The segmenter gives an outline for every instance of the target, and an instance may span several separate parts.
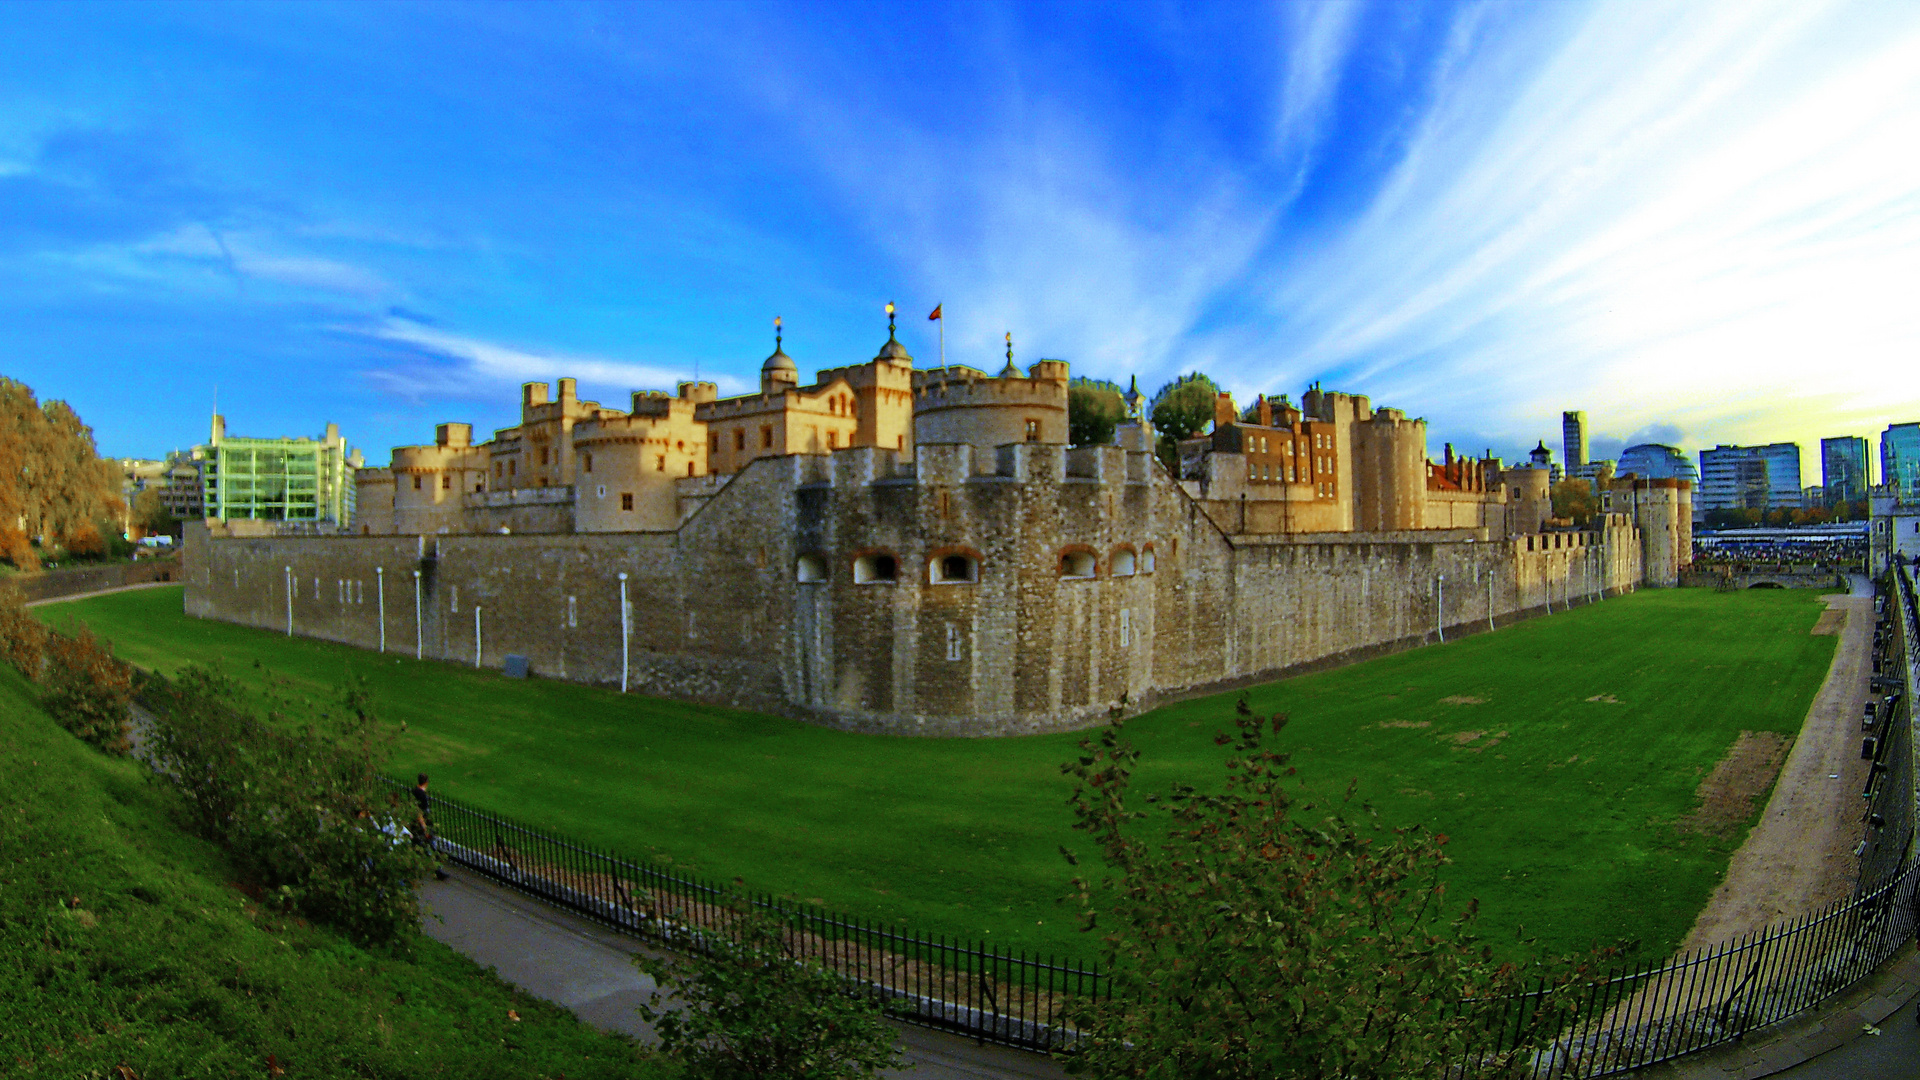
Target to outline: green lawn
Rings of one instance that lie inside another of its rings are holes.
[[[384,716],[407,723],[395,767],[428,770],[445,793],[620,850],[869,916],[1046,951],[1090,952],[1058,898],[1069,874],[1057,846],[1074,841],[1058,764],[1073,752],[1078,734],[951,741],[849,734],[749,712],[692,705],[402,658],[183,616],[179,589],[152,589],[38,609],[55,622],[78,615],[134,662],[168,671],[187,661],[217,660],[245,680],[256,658],[317,696],[348,671],[370,676]],[[1556,950],[1633,936],[1657,953],[1682,939],[1741,839],[1682,834],[1670,825],[1694,805],[1694,789],[1743,729],[1796,732],[1824,676],[1837,638],[1808,634],[1823,607],[1812,591],[1651,590],[1488,634],[1253,689],[1254,708],[1293,715],[1281,741],[1316,788],[1341,791],[1351,776],[1387,822],[1421,822],[1452,837],[1451,898],[1480,897],[1487,936],[1510,941],[1518,926]],[[1219,776],[1222,752],[1211,738],[1232,716],[1228,694],[1168,706],[1130,722],[1148,785]]]
[[[270,1061],[289,1077],[424,1078],[531,1080],[560,1076],[621,1080],[668,1075],[669,1070],[623,1038],[601,1034],[559,1008],[510,987],[442,944],[421,938],[410,957],[362,949],[326,929],[264,910],[231,884],[235,872],[219,850],[178,830],[176,800],[131,760],[105,758],[62,730],[36,705],[31,688],[11,667],[0,665],[0,1075],[83,1078],[136,1077],[219,1080],[271,1076]]]

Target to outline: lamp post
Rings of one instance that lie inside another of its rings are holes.
[[[292,636],[293,630],[293,620],[292,597],[293,580],[291,574],[291,565],[284,567],[285,583],[286,636]]]
[[[623,571],[618,574],[619,581],[622,646],[621,693],[627,692],[629,680],[629,661],[630,619],[627,589],[628,573]]]
[[[1435,588],[1436,604],[1436,635],[1439,643],[1444,643],[1444,573],[1436,576]]]
[[[422,614],[421,581],[421,573],[417,569],[413,571],[416,623],[416,659],[423,659],[423,637]]]
[[[384,653],[386,645],[386,626],[384,602],[384,567],[376,567],[377,586],[377,597],[379,629],[378,633],[379,643],[379,652]]]
[[[477,670],[481,665],[482,648],[481,606],[476,604],[474,608],[474,666]]]

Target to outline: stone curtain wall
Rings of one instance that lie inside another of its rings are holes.
[[[423,656],[472,665],[479,606],[479,665],[498,669],[509,652],[528,656],[535,674],[607,686],[621,679],[620,576],[625,571],[629,603],[628,684],[636,692],[764,709],[849,728],[935,735],[1009,734],[1094,723],[1124,694],[1135,706],[1431,642],[1521,618],[1637,587],[1642,575],[1639,533],[1620,518],[1605,533],[1562,533],[1484,542],[1465,529],[1228,538],[1144,452],[1023,445],[984,451],[962,445],[920,445],[913,465],[885,448],[761,459],[731,478],[676,532],[241,539],[190,535],[187,612],[285,632],[290,598],[294,633],[378,648],[380,579],[384,576],[387,652]],[[896,581],[855,582],[855,560],[884,555],[896,560]],[[938,584],[933,570],[948,555],[973,560],[975,582]],[[1094,577],[1062,576],[1063,555],[1091,554]],[[825,580],[799,581],[800,557],[816,558]],[[420,573],[420,622],[415,622],[413,570]]]

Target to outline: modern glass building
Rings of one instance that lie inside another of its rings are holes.
[[[1623,452],[1616,469],[1616,476],[1631,473],[1644,479],[1680,479],[1689,481],[1697,490],[1700,480],[1699,474],[1692,460],[1682,450],[1663,444],[1639,444],[1628,448]]]
[[[1899,502],[1908,504],[1920,503],[1920,422],[1890,425],[1883,433],[1881,439],[1882,474],[1881,483],[1893,488]]]
[[[228,437],[223,416],[213,416],[211,443],[203,449],[204,512],[207,518],[225,521],[240,519],[350,525],[354,509],[354,473],[363,461],[359,452],[348,449],[335,424],[329,424],[324,435],[317,439],[297,438],[264,439]]]
[[[1696,517],[1702,518],[1710,511],[1720,509],[1801,509],[1800,448],[1794,442],[1751,447],[1722,445],[1700,453],[1700,481],[1694,504]]]
[[[1869,486],[1868,463],[1868,441],[1862,437],[1850,437],[1823,438],[1821,442],[1823,500],[1826,505],[1860,500],[1866,498]]]

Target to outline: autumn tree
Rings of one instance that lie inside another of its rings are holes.
[[[1229,749],[1224,786],[1177,784],[1165,795],[1135,796],[1133,778],[1140,755],[1116,724],[1081,742],[1081,754],[1061,768],[1073,781],[1074,827],[1090,839],[1106,873],[1075,878],[1073,895],[1086,930],[1097,935],[1112,979],[1110,996],[1069,1006],[1069,1020],[1082,1035],[1068,1061],[1069,1071],[1103,1078],[1394,1078],[1499,1076],[1532,1034],[1556,1031],[1581,992],[1584,969],[1560,964],[1520,1016],[1504,1014],[1505,997],[1550,969],[1498,961],[1471,933],[1475,904],[1455,914],[1440,876],[1447,839],[1416,826],[1386,828],[1349,786],[1345,801],[1318,806],[1297,781],[1288,756],[1264,745],[1286,720],[1255,718],[1242,698],[1235,732],[1215,738]],[[1489,1036],[1495,1026],[1508,1034],[1504,1042]]]
[[[113,462],[99,458],[92,431],[65,401],[38,402],[28,386],[0,376],[0,553],[16,566],[31,569],[39,564],[31,543],[59,543],[79,551],[105,551],[100,521],[116,518],[124,507],[118,496],[119,474]]]
[[[1068,390],[1068,416],[1069,440],[1072,446],[1104,445],[1112,442],[1116,428],[1127,412],[1121,388],[1111,381],[1077,377],[1070,382]]]
[[[1599,505],[1592,481],[1582,477],[1570,477],[1552,485],[1550,495],[1554,517],[1580,522],[1586,521],[1599,512]]]

